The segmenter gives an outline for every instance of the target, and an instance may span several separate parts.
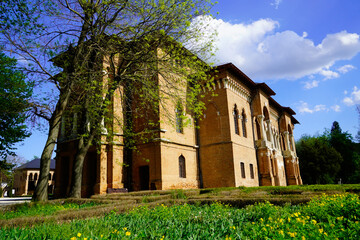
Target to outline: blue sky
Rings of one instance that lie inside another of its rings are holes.
[[[295,127],[295,139],[299,139],[304,134],[311,134],[322,133],[325,128],[330,128],[333,121],[338,121],[343,130],[355,135],[359,124],[355,105],[360,103],[360,14],[360,1],[356,0],[219,0],[218,4],[211,10],[217,19],[207,19],[208,23],[219,32],[215,43],[217,47],[216,60],[218,64],[231,62],[256,82],[266,82],[276,93],[274,99],[284,106],[289,106],[298,114],[294,115],[301,124]],[[31,159],[35,155],[40,156],[46,140],[46,134],[34,130],[33,135],[18,146],[17,154],[27,159]]]

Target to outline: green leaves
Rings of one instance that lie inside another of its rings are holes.
[[[8,154],[12,154],[13,146],[16,143],[22,140],[30,135],[26,128],[25,121],[27,118],[26,112],[29,106],[28,101],[32,94],[32,90],[33,84],[25,81],[25,77],[23,73],[16,69],[16,60],[8,57],[2,53],[0,53],[0,104],[1,108],[0,115],[0,156],[4,157]]]

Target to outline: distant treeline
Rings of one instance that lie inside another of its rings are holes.
[[[296,150],[299,158],[301,175],[304,184],[318,184],[341,183],[360,183],[360,144],[355,142],[352,136],[347,132],[343,132],[340,127],[338,122],[334,121],[331,130],[326,130],[323,134],[315,136],[303,135],[296,143]]]

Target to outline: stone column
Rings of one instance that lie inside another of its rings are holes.
[[[261,133],[261,140],[267,140],[265,139],[266,133],[264,127],[264,116],[262,115],[258,115],[257,117],[259,122]]]
[[[106,193],[107,187],[107,162],[108,161],[107,156],[107,146],[104,144],[101,145],[100,153],[97,160],[97,169],[96,183],[94,187],[94,193],[97,194],[102,194]]]
[[[291,151],[289,137],[289,132],[288,131],[284,131],[283,134],[285,135],[286,147],[288,151]]]
[[[273,141],[273,135],[271,129],[271,120],[266,120],[266,122],[269,134],[270,142],[272,142],[273,146],[275,143]]]
[[[295,147],[295,143],[293,134],[289,134],[290,139],[290,143],[292,147],[292,152],[293,150],[296,154]]]
[[[28,180],[29,176],[27,172],[26,174],[25,187],[24,195],[28,195]]]

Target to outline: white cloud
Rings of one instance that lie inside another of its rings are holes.
[[[322,69],[319,73],[321,75],[325,77],[324,80],[330,79],[337,78],[340,76],[339,73],[329,70]]]
[[[351,106],[356,104],[360,104],[360,89],[358,89],[355,85],[353,89],[353,90],[350,96],[351,97],[345,97],[343,100],[343,101],[346,105]]]
[[[340,66],[337,70],[341,73],[344,74],[356,68],[355,66],[348,64],[349,65],[345,65],[341,67]]]
[[[216,52],[217,64],[231,62],[241,69],[252,78],[256,80],[279,79],[297,79],[311,75],[320,75],[327,79],[339,77],[339,74],[351,70],[351,65],[341,68],[337,72],[331,69],[335,62],[341,60],[349,60],[360,52],[360,42],[358,34],[343,31],[325,36],[321,43],[316,45],[313,40],[309,39],[306,32],[299,35],[293,31],[289,31],[275,32],[280,23],[271,19],[262,19],[249,23],[234,24],[218,19],[206,18],[207,23],[219,33],[214,43],[218,51]]]
[[[305,84],[304,88],[306,89],[310,89],[313,88],[318,87],[319,81],[315,80],[307,82],[305,82]]]
[[[301,113],[312,113],[322,111],[326,111],[328,110],[325,105],[322,104],[316,105],[311,109],[308,105],[308,103],[301,101],[299,105],[298,110]]]
[[[338,105],[334,105],[330,108],[336,112],[340,112],[341,110],[340,106]]]
[[[274,0],[274,2],[270,4],[273,6],[275,6],[275,9],[278,9],[279,6],[282,1],[283,0]]]

